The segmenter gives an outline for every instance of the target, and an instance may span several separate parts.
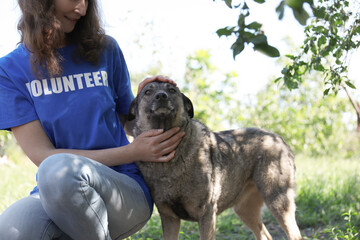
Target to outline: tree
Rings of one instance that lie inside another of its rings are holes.
[[[324,84],[324,95],[331,93],[337,93],[340,88],[344,89],[353,108],[357,117],[357,131],[360,132],[360,103],[355,100],[348,90],[348,88],[356,89],[354,83],[347,75],[348,71],[349,57],[355,49],[358,49],[360,45],[360,4],[358,0],[318,0],[315,5],[313,0],[281,0],[276,10],[281,20],[284,15],[284,9],[289,6],[293,11],[295,17],[300,24],[306,25],[312,13],[312,22],[304,28],[306,36],[300,53],[296,55],[290,54],[286,55],[291,62],[285,66],[281,72],[282,76],[276,79],[275,82],[282,81],[289,90],[297,89],[304,80],[307,73],[311,71],[316,71],[322,73]],[[239,4],[234,6],[231,0],[222,0],[231,8],[240,8],[240,13],[237,26],[219,29],[217,32],[220,37],[234,35],[236,36],[236,40],[231,47],[232,48],[234,57],[243,51],[245,44],[252,43],[254,50],[259,50],[272,57],[277,57],[280,55],[277,49],[268,44],[266,35],[261,29],[262,24],[255,21],[247,25],[245,20],[250,14],[250,10],[245,0]],[[308,13],[303,6],[306,2],[310,7],[311,13]],[[265,0],[252,0],[260,4],[265,3]]]
[[[324,80],[326,88],[323,94],[327,95],[330,91],[337,92],[339,88],[343,86],[343,82],[349,87],[354,89],[355,87],[347,76],[347,72],[348,58],[351,53],[360,46],[360,12],[353,12],[353,8],[360,9],[360,4],[354,2],[350,5],[349,0],[319,0],[319,5],[314,10],[315,17],[312,23],[305,28],[306,37],[303,46],[301,47],[302,51],[297,55],[285,55],[292,61],[282,71],[284,83],[290,89],[297,88],[299,83],[303,81],[303,75],[312,70],[320,72],[324,75]]]
[[[234,78],[237,76],[237,72],[230,72],[226,73],[220,72],[216,66],[211,61],[211,55],[209,51],[201,49],[187,57],[186,66],[186,72],[184,78],[184,85],[182,88],[183,93],[189,97],[192,101],[195,109],[195,118],[203,122],[212,130],[223,130],[228,123],[227,117],[229,114],[231,104],[235,102],[232,96],[234,95],[236,87]]]
[[[264,128],[274,132],[282,136],[290,145],[295,152],[313,156],[320,155],[327,155],[337,153],[341,153],[345,156],[351,156],[356,153],[360,143],[351,134],[352,129],[347,127],[352,119],[348,119],[351,109],[346,99],[335,95],[324,96],[318,89],[323,85],[320,74],[314,74],[308,77],[308,81],[301,83],[301,87],[291,92],[282,86],[270,82],[264,90],[259,92],[251,104],[247,104],[237,115],[241,115],[241,122],[246,126],[255,126]],[[247,111],[242,110],[247,108]]]
[[[233,26],[228,26],[217,30],[218,37],[224,36],[228,36],[235,35],[236,39],[231,48],[233,51],[233,56],[234,58],[244,50],[247,45],[252,45],[253,49],[261,52],[271,57],[279,57],[280,53],[278,49],[268,44],[267,37],[261,28],[262,24],[257,21],[247,23],[247,18],[250,14],[250,9],[248,5],[245,0],[242,1],[238,4],[234,4],[232,0],[223,0],[229,8],[241,9],[238,20],[237,25]],[[280,20],[284,17],[285,8],[287,7],[291,8],[295,17],[300,24],[306,25],[306,22],[310,15],[305,9],[304,4],[308,3],[312,10],[314,8],[313,4],[313,0],[281,0],[276,10]],[[265,0],[252,0],[255,2],[261,4],[265,2]]]
[[[350,93],[348,88],[356,89],[353,82],[347,75],[348,71],[349,57],[355,49],[359,48],[360,44],[360,6],[359,2],[350,2],[347,0],[319,0],[319,5],[314,9],[315,17],[312,23],[305,28],[306,37],[303,46],[301,47],[302,51],[297,55],[286,55],[292,61],[282,69],[282,76],[275,81],[283,80],[284,84],[290,89],[298,88],[299,83],[303,82],[305,74],[311,71],[316,71],[322,73],[325,85],[324,96],[332,92],[336,94],[340,88],[344,89],[353,108],[357,117],[357,131],[360,132],[360,103],[356,101]]]
[[[356,0],[318,0],[315,7],[313,0],[281,0],[276,10],[280,19],[283,19],[285,8],[290,7],[299,23],[305,26],[310,15],[303,6],[306,2],[310,7],[313,15],[311,23],[305,28],[306,38],[302,47],[302,52],[295,56],[290,54],[286,56],[292,60],[292,64],[287,65],[282,72],[285,85],[290,89],[295,89],[303,81],[302,76],[308,71],[313,70],[322,72],[325,76],[325,82],[328,87],[325,91],[325,95],[332,91],[336,92],[343,82],[350,88],[355,88],[349,79],[347,79],[347,70],[348,58],[352,51],[360,47],[360,3]],[[245,0],[241,1],[238,5],[234,5],[232,0],[223,0],[229,8],[240,8],[239,18],[236,26],[228,26],[217,31],[218,37],[236,35],[236,40],[231,47],[234,57],[241,53],[244,49],[246,44],[252,44],[254,50],[259,50],[272,57],[276,57],[280,56],[279,52],[276,48],[269,45],[265,33],[261,30],[262,24],[256,21],[247,24],[246,19],[250,14],[250,10]],[[262,5],[266,0],[252,0]],[[328,63],[326,67],[324,63]]]
[[[266,88],[251,99],[239,98],[236,93],[237,85],[236,72],[221,73],[212,62],[209,51],[199,50],[187,57],[186,70],[182,90],[193,102],[195,113],[195,118],[203,122],[211,129],[217,131],[231,128],[250,127],[261,127],[281,135],[291,146],[295,152],[310,155],[319,155],[341,153],[345,156],[353,156],[360,144],[357,140],[350,137],[351,128],[348,128],[350,119],[348,117],[351,110],[345,98],[339,96],[331,95],[325,97],[318,89],[322,87],[323,83],[319,74],[306,74],[308,81],[301,83],[301,88],[290,92],[281,85],[270,82]]]

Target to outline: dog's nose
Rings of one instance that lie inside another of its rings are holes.
[[[160,92],[155,95],[156,100],[160,100],[158,101],[163,100],[169,99],[168,98],[168,96],[166,92]]]

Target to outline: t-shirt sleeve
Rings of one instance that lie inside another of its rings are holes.
[[[114,39],[112,43],[113,47],[113,54],[114,62],[113,60],[114,66],[113,65],[114,73],[114,84],[115,90],[117,97],[115,100],[116,104],[116,109],[119,114],[127,114],[131,103],[134,98],[131,88],[130,78],[126,62],[123,54],[120,48]]]
[[[22,89],[17,87],[6,75],[2,68],[0,66],[0,130],[10,130],[10,128],[24,124],[34,120],[38,119],[34,106],[29,93],[27,92],[25,84]]]

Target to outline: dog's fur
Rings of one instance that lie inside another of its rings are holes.
[[[177,148],[175,156],[169,163],[152,163],[138,162],[139,167],[145,178],[161,217],[164,240],[173,240],[178,238],[180,227],[180,219],[199,222],[201,240],[210,240],[216,238],[216,216],[226,209],[232,207],[240,218],[252,231],[258,240],[265,240],[272,239],[261,219],[261,208],[264,202],[287,235],[289,239],[294,240],[302,239],[295,218],[295,174],[294,157],[292,151],[279,135],[256,128],[249,128],[226,131],[216,133],[211,131],[203,124],[193,119],[193,107],[191,101],[174,86],[168,83],[153,82],[145,86],[131,105],[129,112],[129,120],[134,120],[135,124],[133,131],[135,137],[147,130],[161,128],[167,130],[176,126],[181,128],[186,134]]]

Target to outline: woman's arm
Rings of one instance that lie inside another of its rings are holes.
[[[13,133],[18,143],[25,153],[35,165],[39,166],[44,159],[56,153],[71,153],[87,157],[108,166],[112,166],[139,161],[162,162],[170,161],[174,157],[175,149],[185,134],[176,128],[163,132],[163,130],[152,130],[145,132],[137,137],[133,142],[125,146],[100,150],[87,150],[65,149],[56,149],[48,137],[39,120],[35,120],[26,124],[12,128]]]

